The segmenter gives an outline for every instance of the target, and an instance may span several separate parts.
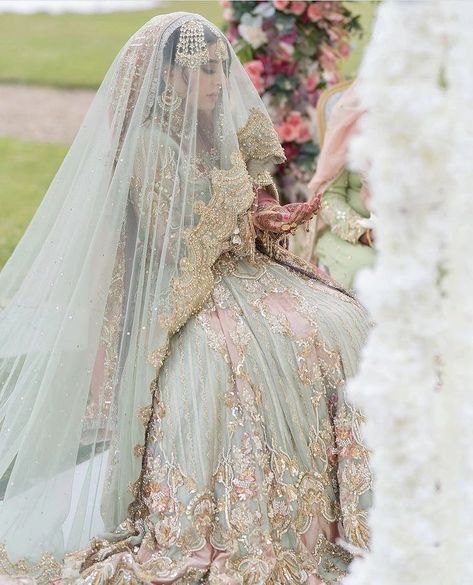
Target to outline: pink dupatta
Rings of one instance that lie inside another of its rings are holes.
[[[317,165],[316,172],[308,184],[310,200],[321,196],[333,180],[337,178],[347,164],[349,139],[356,131],[358,121],[363,113],[359,106],[356,91],[356,81],[349,86],[335,105],[330,115],[326,132]],[[312,256],[316,235],[316,231],[322,227],[320,213],[315,228],[311,230],[308,249]],[[361,196],[366,204],[369,196],[367,185],[363,182]]]

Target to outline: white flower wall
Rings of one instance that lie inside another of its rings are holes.
[[[442,20],[445,24],[449,47],[445,73],[449,102],[448,114],[450,129],[447,141],[449,146],[448,163],[449,180],[445,190],[446,210],[446,222],[445,274],[442,280],[444,333],[441,341],[443,397],[442,410],[444,432],[441,445],[443,478],[442,523],[441,537],[444,547],[445,583],[473,585],[473,536],[471,528],[473,521],[473,3],[459,0],[443,4]]]
[[[375,501],[370,518],[372,533],[371,552],[354,563],[344,585],[465,585],[473,583],[473,538],[469,526],[473,519],[473,267],[473,2],[432,0],[425,2],[385,2],[380,8],[375,31],[360,72],[360,99],[367,112],[362,121],[360,134],[351,143],[354,166],[366,169],[372,197],[371,204],[377,217],[376,244],[379,255],[375,270],[361,273],[356,286],[375,323],[366,348],[358,376],[348,388],[353,401],[363,409],[367,417],[365,436],[373,452],[372,466],[375,477]]]

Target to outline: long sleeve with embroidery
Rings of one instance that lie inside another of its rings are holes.
[[[364,218],[349,203],[347,197],[349,182],[348,170],[344,170],[332,183],[325,191],[322,198],[321,207],[321,217],[324,222],[330,226],[332,232],[344,240],[355,244],[367,229],[358,222]]]

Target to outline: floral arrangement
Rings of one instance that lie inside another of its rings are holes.
[[[305,185],[314,173],[317,154],[315,109],[319,95],[323,89],[340,81],[339,62],[350,54],[349,36],[354,31],[362,32],[358,16],[354,16],[342,2],[319,1],[315,2],[282,0],[264,1],[246,1],[220,0],[224,10],[224,17],[227,23],[226,34],[265,103],[275,124],[288,161],[278,169],[277,178],[287,199],[292,201],[305,198]]]
[[[360,133],[351,141],[351,159],[356,168],[366,170],[376,222],[375,234],[378,257],[376,268],[360,273],[356,283],[361,298],[374,322],[358,375],[349,385],[349,396],[366,414],[365,438],[372,451],[372,464],[375,481],[375,501],[369,517],[372,536],[369,554],[355,561],[343,585],[381,585],[449,583],[468,584],[473,580],[471,521],[473,514],[472,473],[473,411],[471,392],[473,385],[473,297],[470,292],[473,279],[470,218],[473,211],[471,154],[473,150],[473,86],[471,76],[473,5],[435,0],[417,3],[385,2],[380,8],[372,42],[366,51],[359,77],[359,97],[365,113],[360,123]]]

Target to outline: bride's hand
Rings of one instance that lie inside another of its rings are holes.
[[[301,202],[284,205],[283,221],[293,224],[301,225],[309,221],[318,211],[320,207],[320,194],[308,202]]]
[[[261,206],[254,215],[253,220],[256,227],[265,231],[270,231],[278,233],[291,232],[295,230],[298,226],[308,222],[317,212],[320,206],[320,195],[307,202],[300,202],[287,204],[282,206],[276,205]]]

